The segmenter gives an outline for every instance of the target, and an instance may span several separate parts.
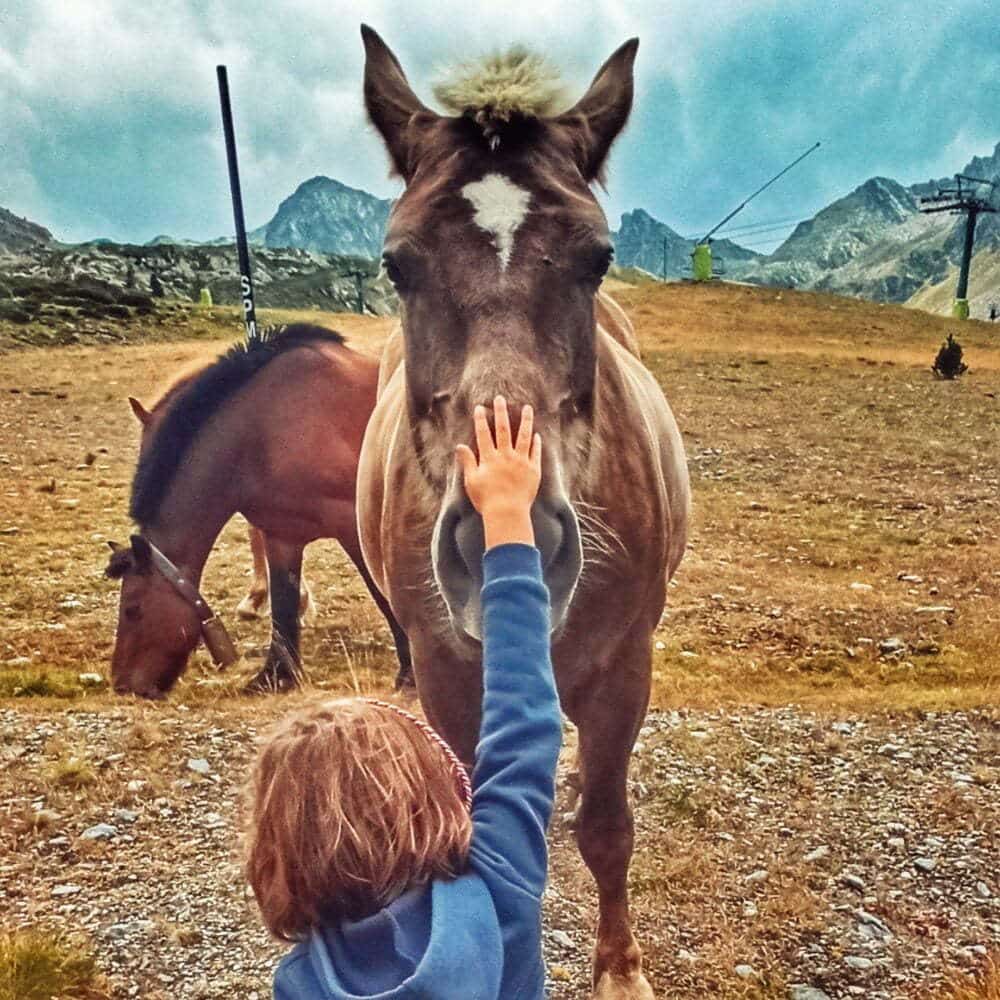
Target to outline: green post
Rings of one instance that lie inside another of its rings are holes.
[[[970,312],[968,300],[965,298],[958,298],[954,301],[952,313],[953,318],[960,320],[965,320],[969,318]]]
[[[702,243],[696,245],[692,254],[692,267],[693,277],[695,281],[707,281],[711,279],[712,275],[712,257],[711,248],[709,243]]]
[[[199,306],[209,308],[213,306],[213,301],[210,289],[203,287],[200,289]]]

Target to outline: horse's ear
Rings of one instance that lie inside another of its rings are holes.
[[[639,43],[638,38],[632,38],[616,50],[598,71],[589,89],[576,105],[556,118],[559,123],[569,128],[573,137],[579,168],[588,183],[597,180],[603,182],[603,168],[612,144],[624,126],[630,114],[633,96],[633,67]]]
[[[122,550],[123,546],[116,542],[112,540],[108,540],[107,543],[113,554]]]
[[[147,426],[152,419],[152,415],[141,403],[136,397],[129,396],[128,401],[134,415],[143,426]]]
[[[432,119],[438,117],[422,104],[411,88],[398,60],[379,35],[367,25],[361,25],[361,32],[366,54],[364,74],[364,98],[368,116],[382,136],[393,163],[394,170],[408,183],[415,169],[415,153],[417,138],[413,125],[415,116],[422,113]]]
[[[130,538],[132,553],[138,568],[143,568],[148,566],[152,560],[152,555],[149,541],[140,535],[133,534]]]

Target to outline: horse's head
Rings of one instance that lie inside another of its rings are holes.
[[[396,58],[376,33],[362,28],[367,54],[364,89],[367,109],[407,187],[392,211],[384,247],[384,267],[399,293],[405,349],[408,416],[429,502],[438,505],[432,550],[435,577],[458,632],[479,637],[482,527],[463,490],[453,455],[458,442],[471,443],[472,409],[504,394],[516,415],[524,402],[534,405],[537,427],[545,439],[543,481],[531,515],[552,599],[553,628],[558,628],[568,610],[582,567],[580,529],[571,500],[585,489],[595,413],[596,337],[594,297],[613,256],[607,222],[589,186],[600,177],[609,148],[627,120],[632,100],[632,68],[638,40],[627,42],[600,69],[587,93],[571,109],[555,115],[546,105],[544,73],[524,100],[512,101],[503,81],[476,74],[452,89],[452,118],[429,111],[413,93]],[[533,64],[515,55],[508,77]]]
[[[111,671],[115,692],[160,699],[167,694],[183,671],[189,656],[200,639],[200,620],[192,605],[185,601],[154,566],[148,541],[139,535],[133,535],[129,547],[110,543],[112,552],[106,571],[107,577],[122,580],[117,628]]]

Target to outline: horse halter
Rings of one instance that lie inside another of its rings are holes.
[[[179,568],[147,538],[143,539],[149,547],[153,565],[161,575],[195,611],[199,618],[201,635],[216,667],[220,669],[224,669],[234,663],[239,657],[233,642],[221,620],[216,616],[195,585],[184,577]]]

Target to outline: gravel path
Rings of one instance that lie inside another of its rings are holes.
[[[793,709],[754,709],[738,713],[652,713],[640,737],[633,770],[638,836],[632,883],[637,926],[658,997],[790,997],[794,1000],[914,997],[952,969],[973,970],[999,942],[1000,720],[995,713],[930,713],[918,718],[829,718]],[[258,733],[284,705],[264,702],[253,717],[246,708],[125,705],[36,715],[30,707],[0,710],[0,912],[14,925],[43,921],[89,933],[118,997],[181,1000],[269,997],[270,972],[281,950],[268,942],[239,878],[234,836],[239,788]],[[560,813],[553,828],[553,875],[546,906],[546,946],[554,1000],[585,997],[595,895],[570,840],[569,817]]]

